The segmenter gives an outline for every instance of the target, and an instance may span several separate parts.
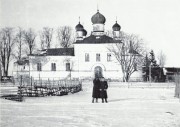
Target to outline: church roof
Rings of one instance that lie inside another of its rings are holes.
[[[20,65],[24,65],[29,64],[29,61],[27,57],[25,57],[21,58],[20,60],[18,60],[15,62],[13,63]]]
[[[74,48],[53,48],[51,49],[47,49],[47,53],[45,54],[52,56],[74,56]]]
[[[85,38],[82,40],[78,40],[73,44],[96,44],[111,43],[121,43],[121,41],[119,40],[115,40],[112,38],[108,36],[104,35],[100,36],[90,35],[89,37]]]
[[[168,71],[166,72],[173,73],[180,73],[180,68],[176,67],[166,67],[164,68]]]
[[[30,56],[74,56],[74,48],[50,48],[52,49],[48,49],[40,50],[39,53],[35,54],[31,54]]]

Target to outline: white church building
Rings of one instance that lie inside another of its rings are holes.
[[[65,79],[69,78],[74,79],[91,79],[97,76],[102,76],[108,79],[122,79],[122,73],[121,66],[113,55],[107,48],[117,43],[121,43],[120,38],[119,40],[121,26],[117,22],[112,26],[113,32],[113,38],[106,35],[105,30],[105,25],[106,19],[98,10],[97,13],[93,15],[91,19],[92,23],[93,30],[91,33],[91,35],[86,37],[87,33],[83,26],[80,23],[76,25],[75,30],[76,28],[76,42],[73,43],[73,48],[54,48],[43,50],[41,54],[29,55],[29,67],[25,68],[28,75],[34,78],[51,79],[57,80],[55,79]],[[137,72],[130,77],[142,78],[141,72]]]

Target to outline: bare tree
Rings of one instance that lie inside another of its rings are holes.
[[[2,31],[0,31],[0,78],[1,80],[3,70],[2,67],[2,54],[3,46],[2,48],[3,43],[2,38]]]
[[[42,31],[40,33],[41,47],[41,49],[49,49],[51,47],[51,43],[53,34],[53,28],[45,27],[44,27]]]
[[[2,76],[2,71],[1,62],[0,64],[0,80]]]
[[[128,82],[130,78],[131,75],[136,71],[142,69],[142,62],[143,58],[142,55],[144,55],[145,51],[145,49],[143,45],[143,40],[138,37],[137,35],[131,34],[130,35],[123,32],[121,32],[121,34],[120,38],[122,42],[123,43],[117,43],[108,48],[113,54],[121,66],[122,71],[123,75],[123,81]]]
[[[0,50],[1,54],[0,55],[0,62],[2,66],[3,75],[5,76],[9,76],[8,75],[9,64],[12,57],[12,53],[13,53],[12,51],[15,41],[14,42],[13,28],[7,27],[6,28],[2,28],[0,32],[0,44],[1,42]]]
[[[28,54],[32,54],[34,49],[35,49],[35,41],[36,35],[34,31],[30,28],[30,29],[24,32],[24,40],[28,48],[29,52]]]
[[[20,28],[19,26],[18,31],[16,35],[15,40],[17,48],[17,52],[15,56],[17,60],[20,60],[22,58],[23,44],[23,36],[24,32],[22,28]]]
[[[159,66],[162,67],[164,67],[166,60],[166,56],[161,50],[160,53],[158,55]]]
[[[73,40],[72,34],[73,36],[72,32],[72,28],[69,26],[61,26],[63,27],[59,27],[57,30],[57,36],[59,43],[61,47],[67,48],[71,46],[74,39]]]

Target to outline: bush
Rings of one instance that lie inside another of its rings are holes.
[[[1,78],[1,82],[4,83],[8,83],[9,82],[13,83],[14,79],[13,80],[13,76],[2,76]]]

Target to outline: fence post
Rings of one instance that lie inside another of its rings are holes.
[[[20,77],[20,91],[19,98],[20,96],[20,101],[22,101],[22,74]]]
[[[54,77],[53,79],[53,88],[54,86]]]
[[[79,79],[80,91],[82,91],[82,83]]]
[[[32,75],[30,80],[31,90],[32,88]]]
[[[41,79],[41,88],[42,86],[42,77]]]
[[[50,79],[48,78],[49,85],[48,85],[50,88],[51,84]]]
[[[175,97],[179,98],[180,100],[180,78],[179,80],[180,76],[180,75],[176,74],[178,75],[175,75],[175,86],[176,84],[175,91]]]

